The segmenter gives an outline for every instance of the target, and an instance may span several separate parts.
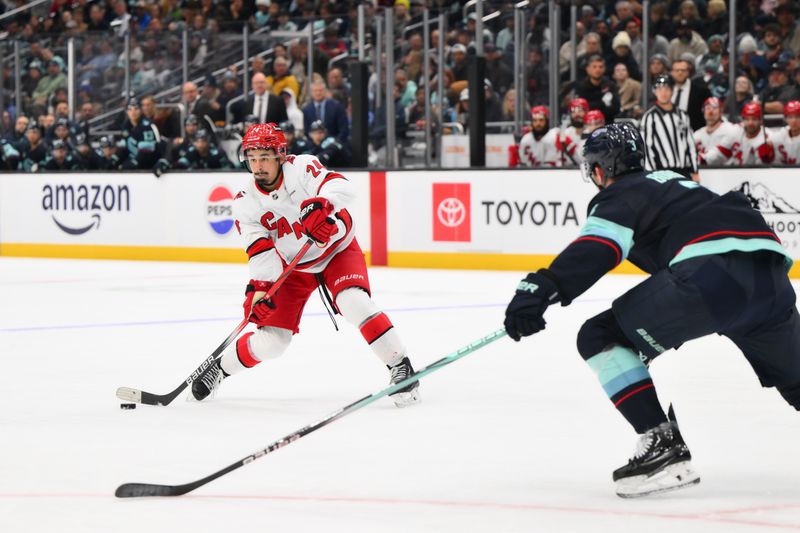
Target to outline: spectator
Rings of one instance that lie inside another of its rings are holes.
[[[685,59],[680,59],[673,62],[671,72],[674,83],[672,101],[678,108],[686,112],[690,118],[691,126],[694,131],[706,125],[703,111],[703,104],[711,94],[707,86],[701,79],[691,78],[693,71],[693,63]]]
[[[183,97],[183,103],[185,107],[185,113],[188,115],[193,114],[197,114],[195,111],[195,106],[197,105],[199,92],[196,84],[192,82],[188,82],[183,85],[182,91]]]
[[[464,88],[461,92],[455,107],[456,113],[456,120],[463,127],[464,131],[468,131],[469,123],[469,88]]]
[[[727,34],[728,22],[728,15],[725,0],[709,0],[707,7],[707,14],[704,31],[704,35],[720,35]],[[710,37],[709,39],[709,47],[710,45]]]
[[[782,42],[783,47],[792,50],[795,55],[800,54],[800,26],[795,20],[795,8],[792,2],[787,2],[777,6],[775,13],[779,24]]]
[[[620,104],[620,116],[628,118],[637,118],[641,113],[640,102],[641,104],[641,82],[630,78],[627,67],[624,63],[617,63],[614,67],[613,78],[618,87]]]
[[[152,122],[142,116],[141,105],[137,99],[131,98],[127,105],[127,119],[122,128],[122,132],[127,152],[127,158],[122,165],[127,169],[154,169],[161,159],[163,150],[158,130]]]
[[[276,57],[273,62],[273,75],[267,77],[266,82],[272,89],[274,95],[279,96],[284,88],[290,88],[295,95],[299,94],[300,90],[299,82],[295,76],[289,71],[290,63],[288,59],[281,57]]]
[[[114,29],[116,37],[122,38],[130,32],[131,15],[127,11],[128,6],[126,2],[122,1],[118,1],[113,4],[114,17],[109,26]]]
[[[663,74],[669,74],[671,69],[671,63],[665,55],[656,54],[652,56],[649,62],[649,72],[651,82],[657,76]]]
[[[336,58],[338,56],[347,52],[347,47],[343,40],[338,37],[338,28],[334,26],[326,26],[326,27],[323,33],[323,42],[319,44],[318,48],[322,52],[330,59]],[[397,26],[395,28],[397,31]]]
[[[577,82],[584,80],[586,76],[586,68],[588,64],[588,59],[593,56],[602,54],[601,40],[599,35],[593,31],[586,34],[584,41],[584,52],[576,57],[576,68]]]
[[[344,106],[351,96],[351,88],[344,76],[342,69],[338,67],[332,67],[327,74],[327,84],[332,98]]]
[[[720,68],[722,53],[723,52],[724,40],[720,35],[712,35],[708,40],[709,51],[701,57],[698,63],[698,73],[702,76],[707,83],[711,78]]]
[[[235,32],[241,32],[251,15],[250,11],[245,5],[244,0],[231,0],[226,13],[224,13],[222,22],[224,23]]]
[[[675,21],[679,30],[683,24],[683,20],[687,22],[689,27],[693,31],[700,35],[704,34],[704,24],[701,18],[697,7],[694,0],[683,0],[680,4],[675,20]],[[680,38],[680,31],[678,31],[678,35]]]
[[[692,29],[690,21],[686,19],[681,19],[678,23],[676,31],[678,35],[670,42],[668,56],[669,60],[674,63],[677,60],[686,52],[690,52],[696,57],[702,56],[708,52],[708,47],[705,41],[701,35]]]
[[[418,121],[425,119],[425,92],[423,87],[419,87],[416,92],[415,97],[415,102],[410,105],[406,108],[406,119],[408,124],[412,125],[417,124]]]
[[[106,17],[105,5],[101,3],[92,3],[89,8],[89,21],[87,24],[87,31],[92,32],[105,32],[110,28]]]
[[[501,17],[501,23],[503,27],[498,33],[494,43],[498,50],[505,50],[508,44],[513,42],[514,32],[514,17],[513,12],[506,12]],[[584,7],[590,7],[589,5]]]
[[[184,121],[184,133],[183,137],[177,137],[172,140],[170,151],[171,153],[171,159],[176,166],[181,159],[186,157],[186,154],[193,145],[196,134],[200,131],[200,121],[198,117],[194,115],[188,115]]]
[[[6,138],[8,142],[12,144],[19,152],[23,151],[22,149],[26,143],[26,133],[31,121],[26,115],[21,115],[16,118],[14,129]]]
[[[324,81],[319,80],[312,83],[311,88],[311,101],[303,108],[304,120],[304,131],[309,132],[311,123],[317,120],[321,120],[328,135],[336,138],[344,145],[349,142],[349,125],[346,112],[344,107],[336,101],[327,96],[327,88]]]
[[[644,60],[643,56],[644,50],[644,46],[641,34],[640,21],[635,18],[624,20],[624,29],[630,40],[630,48],[631,54],[635,60],[640,71],[641,71],[644,64]],[[650,53],[656,53],[651,46]]]
[[[561,46],[558,57],[559,61],[559,71],[561,78],[565,80],[569,72],[572,55],[572,43],[571,39],[567,39]],[[576,57],[585,52],[585,40],[586,28],[581,21],[577,21],[575,30],[577,46],[576,47]],[[486,44],[483,51],[486,52],[485,48]]]
[[[467,50],[466,46],[460,43],[456,43],[450,50],[451,66],[455,81],[467,80],[467,65],[466,56]]]
[[[260,28],[266,27],[270,29],[274,29],[278,26],[277,16],[277,12],[280,8],[276,1],[273,9],[271,0],[255,0],[256,11],[254,14],[255,25]]]
[[[414,33],[408,37],[408,51],[402,60],[402,64],[408,75],[409,79],[414,80],[419,79],[422,70],[423,54],[423,39],[421,33]]]
[[[198,99],[194,109],[194,114],[206,121],[210,121],[210,126],[219,126],[221,127],[225,125],[225,111],[217,99],[219,92],[216,80],[212,74],[208,74],[204,83],[200,97]]]
[[[486,63],[485,70],[487,78],[489,79],[497,94],[505,94],[513,85],[513,71],[503,59],[501,50],[491,43],[487,43],[484,48]]]
[[[395,81],[399,86],[401,93],[401,105],[405,108],[409,106],[414,102],[417,86],[414,81],[410,81],[404,69],[400,68],[395,70]]]
[[[735,83],[734,95],[736,104],[737,115],[741,115],[743,109],[745,105],[753,101],[754,95],[754,89],[752,81],[745,76],[740,76],[736,78]]]
[[[612,49],[610,53],[606,58],[606,66],[607,70],[612,72],[616,64],[621,63],[626,66],[630,76],[636,80],[641,80],[641,74],[638,65],[631,52],[631,42],[627,32],[623,31],[615,36],[612,42]]]
[[[32,94],[35,103],[43,105],[46,104],[49,97],[57,88],[64,88],[68,85],[66,77],[61,70],[61,64],[55,60],[50,60],[47,68],[48,74],[40,79],[35,89]]]
[[[227,104],[233,99],[241,95],[237,76],[232,71],[227,71],[223,74],[222,81],[222,88],[217,98],[217,100],[224,111],[227,111]]]
[[[503,99],[502,108],[502,120],[507,122],[511,121],[515,121],[516,93],[514,88],[507,90]]]
[[[288,119],[285,105],[282,99],[267,90],[268,86],[266,78],[263,73],[256,73],[252,78],[251,85],[254,92],[254,95],[247,98],[243,105],[237,105],[238,112],[236,122],[242,122],[241,118],[245,115],[251,114],[255,115],[260,123],[279,123]]]
[[[745,34],[739,37],[738,54],[738,59],[736,65],[736,69],[737,75],[741,74],[747,76],[758,88],[762,85],[761,81],[766,74],[766,70],[769,66],[765,61],[761,60],[757,57],[757,44],[754,38],[749,34]]]
[[[759,55],[763,57],[765,62],[770,65],[778,61],[779,61],[783,48],[780,37],[780,26],[776,23],[772,23],[765,26],[762,40],[758,43]]]
[[[651,4],[650,17],[650,25],[649,30],[651,35],[662,35],[667,39],[671,39],[675,37],[675,26],[672,21],[668,16],[667,9],[667,2],[662,1]]]
[[[789,79],[787,72],[786,73],[787,64],[783,62],[776,62],[771,65],[768,76],[768,86],[762,91],[761,98],[763,105],[764,112],[767,114],[778,114],[783,113],[784,105],[791,100],[800,100],[800,92],[796,86],[788,83]]]
[[[278,25],[276,29],[280,31],[291,31],[293,32],[298,30],[297,24],[290,20],[290,16],[289,11],[285,9],[281,9],[278,15]]]
[[[374,122],[370,130],[369,137],[374,149],[380,151],[384,147],[386,138],[387,128],[387,123],[386,116],[387,112],[385,100],[383,100],[380,107],[376,110]],[[405,117],[405,111],[400,102],[400,92],[399,87],[395,83],[393,93],[393,103],[395,115],[395,138],[398,139],[404,138],[407,127]]]
[[[634,7],[631,1],[625,0],[620,0],[615,3],[615,11],[609,18],[610,28],[612,33],[616,34],[624,30],[626,21],[635,17]]]
[[[304,115],[298,106],[295,95],[292,90],[293,89],[287,87],[283,89],[280,95],[284,102],[287,111],[288,121],[302,135],[304,131]]]
[[[587,78],[576,85],[576,96],[586,99],[589,103],[590,109],[600,109],[609,122],[613,121],[619,112],[620,106],[618,94],[619,90],[615,83],[605,76],[605,63],[602,57],[598,55],[594,55],[588,59],[586,70]]]

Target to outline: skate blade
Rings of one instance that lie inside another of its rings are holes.
[[[394,402],[395,406],[399,408],[403,408],[420,403],[421,399],[418,393],[418,388],[415,388],[414,390],[406,392],[398,392],[391,396],[391,398]]]
[[[690,461],[685,461],[680,463],[669,465],[663,469],[649,476],[637,476],[618,481],[616,494],[623,498],[637,498],[687,488],[700,483],[700,475],[693,470]]]

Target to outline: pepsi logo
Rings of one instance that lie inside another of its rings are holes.
[[[230,231],[234,224],[233,211],[233,203],[234,197],[230,190],[224,186],[216,186],[209,194],[206,210],[206,216],[209,224],[214,232],[220,235],[225,235]]]

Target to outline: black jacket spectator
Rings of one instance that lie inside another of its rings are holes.
[[[605,64],[603,60],[598,54],[589,59],[587,66],[587,77],[576,85],[576,96],[584,98],[588,101],[590,109],[595,110],[600,110],[605,117],[607,123],[613,122],[620,110],[619,91],[616,83],[604,76],[605,70]]]
[[[350,133],[349,128],[349,124],[346,111],[340,103],[333,99],[325,98],[319,102],[312,100],[303,107],[304,123],[304,131],[310,131],[311,123],[317,120],[322,120],[328,135],[334,137],[343,143],[348,143]]]

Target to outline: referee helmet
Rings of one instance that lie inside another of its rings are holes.
[[[670,88],[674,88],[674,80],[671,75],[667,74],[658,74],[654,79],[652,85],[653,89],[662,86],[669,86]]]

